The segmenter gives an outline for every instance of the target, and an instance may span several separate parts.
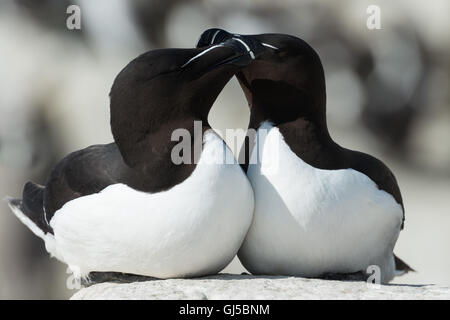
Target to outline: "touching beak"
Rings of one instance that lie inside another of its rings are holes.
[[[207,30],[203,32],[198,41],[196,45],[197,48],[213,45],[218,43],[227,41],[229,39],[235,39],[243,41],[248,44],[252,45],[259,56],[262,54],[265,48],[269,48],[273,50],[278,50],[278,47],[262,42],[258,41],[254,36],[249,35],[233,34],[221,29],[216,28],[212,28]]]
[[[211,28],[203,32],[200,37],[196,45],[196,47],[203,47],[226,41],[227,40],[233,38],[234,35],[222,29],[215,28]]]
[[[246,39],[242,39],[237,37],[233,37],[204,48],[185,62],[180,68],[187,68],[194,65],[204,65],[203,72],[205,73],[221,66],[230,65],[240,68],[247,66],[250,63],[263,51],[259,42],[250,38]]]

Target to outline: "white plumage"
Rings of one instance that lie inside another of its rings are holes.
[[[151,194],[135,190],[123,184],[110,185],[99,193],[81,197],[67,203],[54,214],[50,224],[54,231],[54,236],[44,237],[47,249],[51,254],[67,264],[76,276],[85,277],[90,271],[100,271],[123,272],[162,278],[198,276],[216,273],[223,269],[235,256],[244,238],[252,219],[253,207],[253,192],[246,176],[235,160],[233,164],[225,164],[224,158],[231,152],[222,140],[214,132],[205,133],[203,150],[196,168],[188,179],[167,191]]]
[[[255,202],[255,211],[252,224],[238,255],[245,267],[254,274],[281,274],[311,277],[318,276],[324,273],[351,273],[366,270],[369,265],[378,265],[381,270],[381,282],[389,281],[394,275],[395,269],[393,249],[399,234],[403,215],[402,208],[389,193],[378,189],[377,185],[367,176],[353,169],[325,170],[315,168],[301,160],[288,146],[277,128],[266,122],[258,130],[258,140],[251,157],[252,161],[247,174],[254,190]],[[269,131],[267,135],[260,135],[261,129]],[[254,161],[259,149],[260,162]]]

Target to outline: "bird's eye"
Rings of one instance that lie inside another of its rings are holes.
[[[289,52],[284,50],[279,50],[281,51],[277,52],[279,57],[282,58],[287,58],[289,56]]]

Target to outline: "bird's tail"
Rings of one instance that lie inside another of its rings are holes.
[[[395,271],[397,276],[399,276],[405,274],[409,272],[414,272],[416,271],[412,268],[406,263],[395,255],[394,254],[395,267]]]
[[[24,187],[22,200],[9,197],[5,199],[8,203],[12,211],[19,220],[24,224],[37,236],[44,240],[48,252],[53,256],[55,255],[55,248],[53,231],[49,224],[47,223],[43,206],[43,201],[44,187],[36,184],[32,182],[28,182]]]

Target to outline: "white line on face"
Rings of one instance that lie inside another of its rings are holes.
[[[189,59],[186,63],[181,66],[181,68],[183,68],[193,61],[195,60],[206,53],[218,47],[224,46],[222,44],[218,44],[218,45],[213,46],[201,52],[195,56]]]
[[[217,35],[221,30],[217,30],[214,34],[210,43],[211,44],[213,44],[215,39],[215,38]]]
[[[183,68],[204,54],[210,51],[215,48],[223,46],[222,44],[218,44],[211,47],[201,52],[195,56],[189,59],[186,63],[181,66],[181,68]],[[236,35],[231,39],[233,39],[240,42],[246,49],[250,55],[251,59],[254,60],[255,58],[254,54],[247,44],[246,45],[245,41],[240,38],[240,35]],[[271,48],[275,50],[278,50],[278,48],[269,44],[265,43],[260,43],[264,46]],[[211,45],[213,43],[215,38],[220,31],[221,30],[219,30],[215,32],[211,41]]]
[[[243,44],[245,48],[246,48],[250,55],[253,60],[255,59],[255,57],[253,53],[245,42],[246,41],[241,40],[243,39],[233,37],[233,39],[238,41]]]
[[[276,50],[280,49],[276,47],[266,43],[261,43],[262,45],[273,49]]]
[[[46,211],[45,206],[43,206],[44,216],[45,221],[47,224],[48,225],[49,225],[48,218],[47,220],[47,215]]]
[[[275,50],[279,50],[280,49],[276,47],[266,43],[263,43],[261,42],[262,45],[270,48]],[[240,39],[238,39],[236,38],[241,38],[241,35],[237,34],[233,34],[233,38],[242,42]],[[248,48],[245,44],[244,45]]]

